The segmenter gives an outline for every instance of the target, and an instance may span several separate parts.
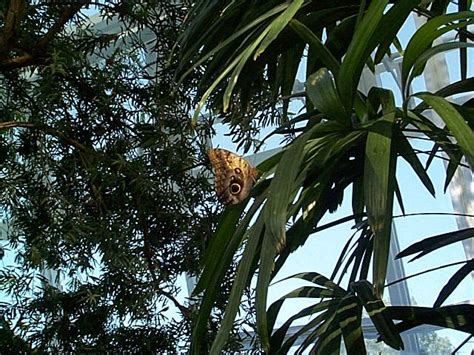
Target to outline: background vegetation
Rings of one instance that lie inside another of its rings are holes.
[[[0,269],[0,286],[2,290],[0,343],[2,352],[35,351],[43,352],[124,351],[173,351],[187,347],[193,310],[179,298],[178,277],[197,274],[201,252],[214,228],[218,208],[207,175],[191,168],[203,163],[205,154],[201,136],[191,129],[189,111],[192,107],[190,98],[197,76],[191,76],[177,88],[172,77],[177,60],[169,60],[187,10],[186,3],[179,5],[172,1],[36,2],[12,0],[0,2],[0,162],[0,208],[8,227],[6,258],[16,259]],[[106,31],[92,22],[107,21],[110,25]],[[45,278],[51,268],[52,281]]]

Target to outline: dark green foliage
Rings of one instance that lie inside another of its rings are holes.
[[[192,75],[177,88],[173,80],[174,71],[179,63],[171,54],[188,10],[186,1],[178,5],[172,1],[113,1],[90,5],[88,1],[72,2],[31,2],[12,0],[0,4],[0,164],[0,208],[8,223],[9,257],[16,254],[16,265],[0,269],[0,286],[9,302],[1,305],[3,325],[1,330],[2,351],[16,352],[31,349],[41,352],[167,352],[188,346],[195,309],[176,297],[179,291],[176,281],[184,273],[195,276],[200,270],[200,257],[215,227],[217,206],[206,170],[202,168],[205,148],[201,139],[201,126],[192,126],[190,118],[190,100],[197,77]],[[47,269],[58,270],[60,289],[43,279],[40,272]],[[91,13],[97,13],[96,21],[106,20],[115,25],[104,32],[91,24],[88,18]],[[224,306],[228,289],[225,285],[216,291]],[[224,283],[229,283],[232,271],[226,275]]]

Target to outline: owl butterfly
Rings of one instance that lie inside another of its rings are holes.
[[[248,163],[245,159],[238,155],[224,149],[209,149],[208,154],[215,176],[215,188],[218,195],[223,203],[237,204],[247,197],[256,180],[257,174],[257,170]]]

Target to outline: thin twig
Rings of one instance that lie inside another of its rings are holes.
[[[421,212],[417,213],[410,213],[402,215],[397,215],[392,217],[392,218],[396,218],[407,217],[424,215],[431,216],[437,216],[441,215],[452,216],[458,216],[465,217],[474,218],[474,215],[470,214],[459,213],[453,212]]]

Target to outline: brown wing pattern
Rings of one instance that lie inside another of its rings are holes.
[[[215,176],[215,185],[216,191],[219,197],[224,203],[237,204],[247,197],[256,180],[257,172],[243,157],[224,149],[209,149],[208,154]]]

